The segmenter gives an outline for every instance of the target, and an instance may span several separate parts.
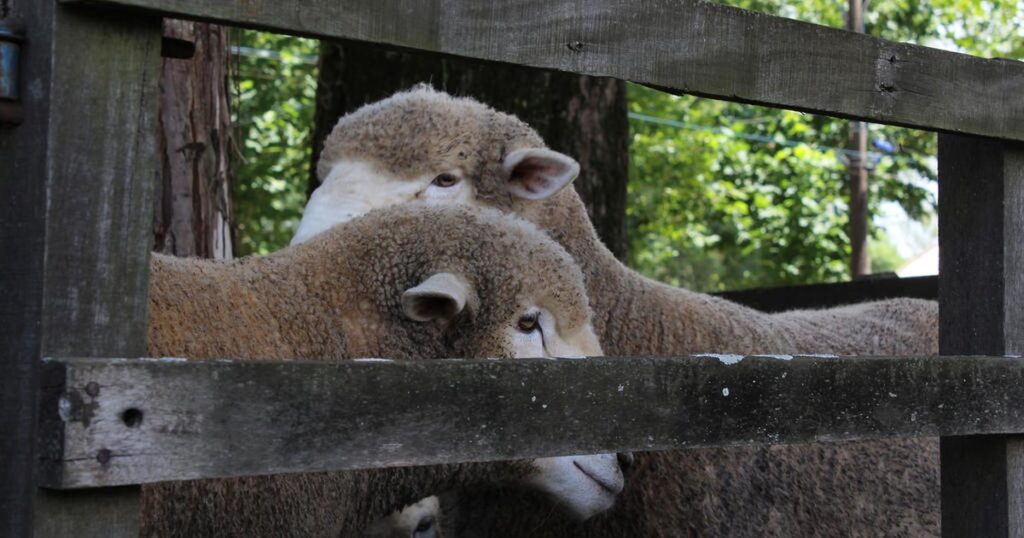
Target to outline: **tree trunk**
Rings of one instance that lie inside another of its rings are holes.
[[[847,170],[849,178],[850,199],[849,204],[849,237],[851,245],[851,279],[858,279],[871,273],[868,237],[869,218],[868,201],[868,174],[866,157],[868,137],[866,122],[852,121],[850,127],[847,160]],[[865,33],[864,22],[864,0],[849,0],[847,29],[854,32]]]
[[[453,94],[472,96],[502,111],[514,114],[534,127],[551,147],[578,159],[582,171],[575,184],[603,241],[618,258],[624,259],[627,249],[625,215],[629,157],[627,107],[624,83],[617,80],[538,70],[503,64],[394,50],[357,42],[325,42],[321,46],[313,156],[314,162],[310,191],[318,185],[314,167],[324,140],[339,117],[368,102],[376,101],[423,81]]]
[[[230,194],[231,172],[229,161],[232,133],[229,111],[228,76],[229,56],[227,28],[207,24],[173,20],[164,20],[164,37],[195,44],[195,53],[190,59],[164,57],[160,82],[159,144],[162,167],[158,183],[157,205],[154,218],[154,250],[168,254],[223,259],[232,257],[232,207]]]

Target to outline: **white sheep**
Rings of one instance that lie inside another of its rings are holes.
[[[366,106],[340,119],[326,143],[317,169],[323,183],[312,196],[293,243],[308,240],[330,223],[340,222],[373,208],[414,201],[494,207],[517,214],[539,225],[567,249],[583,270],[601,344],[609,355],[682,355],[696,353],[807,353],[901,355],[937,354],[937,304],[931,300],[895,299],[827,309],[766,314],[725,300],[652,281],[621,265],[600,242],[575,191],[565,188],[579,172],[574,159],[546,148],[538,135],[521,121],[468,98],[455,98],[422,86]],[[932,533],[938,530],[937,445],[934,439],[906,439],[832,445],[821,444],[641,454],[621,508],[593,524],[649,536],[724,532],[735,535],[795,534],[810,520],[842,534],[880,528]],[[835,473],[853,463],[854,479]],[[745,464],[753,454],[761,463],[754,467]],[[638,517],[638,505],[651,515]],[[781,467],[801,471],[778,474]]]
[[[339,227],[311,242],[264,257],[252,257],[227,262],[152,256],[148,350],[152,356],[186,356],[192,358],[296,359],[341,360],[356,357],[384,357],[409,360],[451,357],[539,357],[600,355],[601,349],[593,331],[581,274],[569,254],[529,223],[496,211],[418,206],[380,210]],[[581,519],[611,507],[624,482],[615,455],[547,457],[530,461],[467,464],[181,482],[152,485],[143,487],[143,535],[347,536],[357,534],[375,519],[428,493],[476,483],[521,482],[546,492]]]
[[[366,538],[443,538],[444,534],[441,525],[442,511],[439,498],[432,495],[417,502],[395,511],[372,525],[367,531]]]

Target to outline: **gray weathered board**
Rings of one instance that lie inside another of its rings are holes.
[[[71,2],[142,8],[175,17],[199,19],[319,37],[344,38],[598,76],[610,76],[680,92],[892,124],[1020,140],[1024,140],[1024,63],[1010,60],[988,60],[914,45],[894,43],[868,36],[696,0],[524,0],[509,2],[454,0],[64,0]]]
[[[34,478],[39,366],[41,355],[134,356],[145,352],[149,244],[152,231],[152,193],[157,164],[155,148],[157,87],[160,65],[160,21],[157,17],[121,16],[59,5],[51,0],[29,0],[3,3],[3,15],[23,22],[26,35],[20,62],[25,121],[16,127],[0,126],[0,461],[0,537],[94,536],[108,538],[138,535],[139,487],[54,493],[36,488]]]
[[[1024,272],[1020,271],[1024,256],[1024,144],[945,134],[939,136],[939,160],[940,302],[940,352],[944,354],[1021,354],[1024,350]],[[963,438],[949,437],[941,439],[942,531],[944,537],[1024,537],[1024,435]]]
[[[206,477],[455,462],[617,451],[662,449],[733,444],[1024,431],[1024,361],[1012,358],[744,358],[720,359],[707,357],[564,360],[452,360],[405,362],[269,362],[91,359],[49,360],[44,368],[45,485],[72,488]]]

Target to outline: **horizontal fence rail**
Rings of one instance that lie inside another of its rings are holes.
[[[570,454],[758,443],[780,443],[906,436],[962,435],[1024,432],[1024,360],[998,357],[862,358],[804,357],[746,357],[722,355],[681,358],[594,358],[586,360],[483,360],[298,362],[188,361],[181,359],[50,359],[44,365],[41,409],[43,485],[56,488],[95,487],[169,480],[534,457]]]
[[[84,3],[139,8],[165,15],[328,38],[344,38],[590,75],[614,77],[678,92],[891,124],[1024,141],[1024,63],[1010,60],[988,60],[925,47],[891,42],[846,31],[695,0],[521,0],[513,2],[485,2],[465,0],[63,0],[67,3]]]
[[[938,300],[938,276],[922,276],[903,278],[871,278],[847,282],[774,287],[727,291],[712,294],[765,312],[777,312],[795,309],[824,308],[869,301],[901,297]]]

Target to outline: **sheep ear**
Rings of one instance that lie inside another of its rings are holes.
[[[412,320],[423,322],[435,320],[450,321],[464,309],[470,292],[470,286],[460,277],[451,273],[441,272],[433,275],[418,285],[405,291],[402,296],[401,302],[405,315]]]
[[[531,200],[545,199],[555,194],[574,180],[579,173],[579,164],[571,157],[546,148],[527,148],[513,151],[504,158],[503,167],[508,177],[508,190],[513,196]]]

